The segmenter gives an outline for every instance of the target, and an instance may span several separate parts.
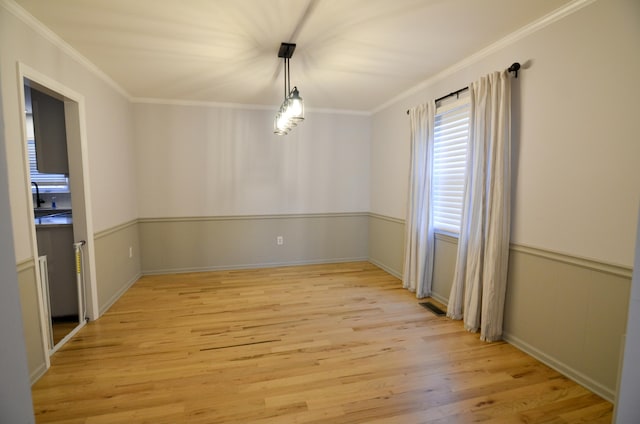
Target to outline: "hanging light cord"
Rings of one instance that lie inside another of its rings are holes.
[[[279,51],[278,56],[283,58],[284,99],[279,111],[274,120],[274,133],[280,135],[285,135],[300,122],[304,120],[304,105],[303,100],[296,86],[292,91],[290,81],[290,59],[295,49],[295,44],[289,43],[282,43]]]
[[[286,59],[287,75],[287,84],[286,88],[287,92],[285,98],[288,98],[291,93],[290,84],[290,65],[289,58]]]
[[[284,64],[283,62],[284,74],[284,99],[286,100],[288,94],[287,91],[287,75],[288,73],[287,68],[288,60],[285,56],[285,58],[283,58]]]

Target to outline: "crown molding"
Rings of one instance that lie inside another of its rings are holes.
[[[410,96],[461,70],[518,41],[530,35],[563,18],[572,14],[596,1],[597,0],[573,0],[565,5],[524,26],[494,43],[460,61],[427,79],[415,86],[401,93],[377,107],[371,110],[371,114],[375,114],[397,102]]]
[[[130,99],[132,103],[143,104],[169,105],[172,106],[185,106],[208,107],[214,107],[232,109],[257,110],[277,110],[277,106],[268,105],[252,104],[231,103],[223,102],[187,100],[156,98],[134,97]]]
[[[353,110],[347,109],[320,108],[306,107],[305,106],[305,110],[315,113],[337,114],[344,115],[368,116],[372,116],[374,114],[370,111]]]
[[[5,8],[9,12],[24,23],[38,34],[57,47],[100,79],[106,83],[131,102],[132,97],[127,91],[92,62],[75,49],[54,32],[19,5],[12,0],[0,0],[0,6]]]
[[[329,113],[364,116],[370,116],[414,94],[502,49],[579,10],[597,0],[574,0],[514,32],[470,56],[436,74],[413,87],[401,93],[370,111],[334,109],[328,108],[307,108],[308,112],[323,113]],[[13,0],[0,0],[0,5],[44,38],[53,44],[110,86],[132,103],[160,104],[167,105],[218,107],[234,109],[257,110],[277,110],[275,106],[198,101],[146,98],[136,98],[132,96],[119,84],[93,63]]]
[[[277,110],[278,106],[250,104],[226,103],[222,102],[167,99],[133,97],[125,89],[87,58],[13,0],[0,0],[0,6],[4,8],[34,31],[65,53],[115,90],[129,101],[133,103],[185,106],[193,106],[216,107],[231,109],[256,110]],[[314,113],[329,113],[364,116],[371,116],[372,112],[366,111],[316,108],[307,108],[307,111]]]
[[[130,99],[132,103],[143,104],[168,105],[173,106],[185,106],[208,107],[244,110],[258,110],[277,111],[279,106],[270,105],[250,104],[231,103],[207,101],[183,100],[155,98],[141,98],[135,97]],[[313,108],[305,107],[306,112],[333,114],[367,116],[371,116],[372,112],[366,111],[339,109],[321,108]]]

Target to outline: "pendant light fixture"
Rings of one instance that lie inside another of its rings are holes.
[[[304,120],[304,103],[296,86],[291,91],[290,84],[290,77],[289,60],[292,56],[297,44],[282,42],[278,54],[278,58],[283,58],[284,70],[284,100],[274,120],[274,133],[278,135],[287,135],[289,131],[299,123]]]

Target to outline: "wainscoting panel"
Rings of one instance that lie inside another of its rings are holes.
[[[37,270],[34,259],[31,258],[18,264],[17,269],[23,323],[28,365],[31,384],[35,383],[46,371],[46,360],[42,334],[41,321],[37,291],[37,283],[36,274]]]
[[[435,238],[434,271],[432,283],[432,297],[437,300],[446,305],[448,301],[453,280],[457,253],[457,238],[442,234],[436,234]]]
[[[564,255],[556,255],[553,259],[513,245],[510,252],[509,275],[506,300],[504,336],[506,340],[609,400],[614,401],[617,381],[621,342],[625,330],[631,277],[631,270],[614,273],[603,270],[612,266],[605,264],[579,264]]]
[[[345,213],[339,214],[286,215],[182,218],[144,218],[139,220],[140,237],[142,256],[142,273],[149,274],[201,271],[221,269],[250,268],[302,264],[367,260],[368,230],[368,213]],[[276,244],[278,235],[283,237],[283,245]]]
[[[505,311],[504,336],[505,340],[576,381],[610,401],[614,401],[621,350],[621,340],[625,330],[631,280],[631,269],[551,251],[515,244],[511,246]],[[371,214],[370,219],[370,261],[384,269],[401,269],[402,259],[394,255],[395,251],[401,252],[405,226],[402,221]],[[457,251],[457,239],[437,233],[435,243],[435,257],[433,287],[433,298],[447,305],[452,283]]]
[[[138,231],[139,223],[135,220],[96,234],[94,238],[95,248],[96,270],[99,310],[101,315],[138,279],[141,275],[141,254]]]
[[[383,269],[398,278],[402,279],[404,255],[404,221],[398,219],[375,214],[369,214],[369,261]]]
[[[405,224],[403,220],[376,214],[369,214],[369,261],[402,280],[404,261],[404,250]],[[432,289],[432,296],[437,300],[446,304],[450,291],[455,263],[457,248],[457,239],[443,234],[436,234],[435,240],[434,271]]]

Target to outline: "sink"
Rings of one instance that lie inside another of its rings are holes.
[[[72,216],[72,212],[70,211],[68,212],[62,212],[45,215],[44,214],[43,218],[71,218]]]
[[[41,228],[42,226],[61,225],[71,225],[73,221],[72,220],[72,214],[71,210],[34,210],[34,218],[35,224],[37,228]]]

